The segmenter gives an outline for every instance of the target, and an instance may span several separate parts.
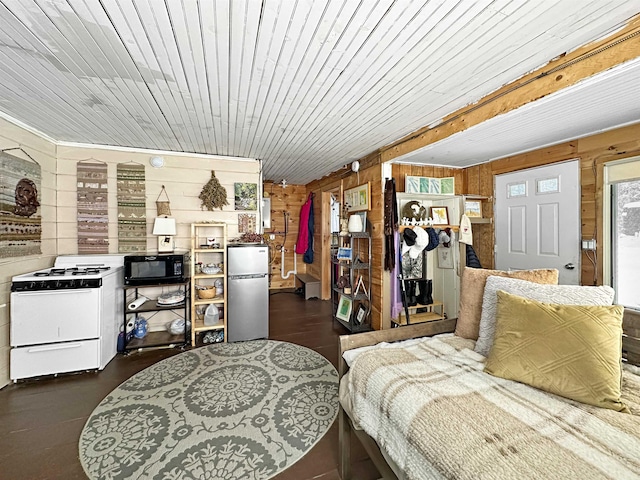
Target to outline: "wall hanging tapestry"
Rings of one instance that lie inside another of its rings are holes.
[[[109,249],[108,229],[109,225],[108,214],[108,173],[107,164],[103,162],[86,160],[77,162],[77,206],[78,254],[97,254],[108,253]]]
[[[13,148],[0,151],[0,257],[11,257],[41,254],[41,242],[42,222],[40,210],[39,194],[41,186],[41,166],[21,148]],[[23,159],[6,153],[7,150],[18,150],[22,150],[30,159]]]
[[[147,248],[145,169],[144,165],[131,162],[117,164],[118,228],[118,253],[145,252]]]
[[[238,214],[238,233],[256,233],[256,214]]]
[[[234,183],[235,203],[235,210],[257,210],[257,184],[253,183]]]
[[[333,423],[338,411],[338,375],[332,364],[317,352],[291,343],[266,340],[258,340],[201,347],[166,359],[133,376],[110,393],[91,414],[80,436],[79,456],[86,475],[92,479],[199,479],[254,480],[271,478],[297,461],[323,437]]]

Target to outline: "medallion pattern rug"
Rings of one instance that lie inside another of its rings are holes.
[[[338,376],[334,367],[321,355],[307,348],[285,342],[259,340],[248,342],[213,345],[192,350],[164,360],[136,374],[113,391],[95,409],[82,431],[79,443],[80,460],[87,475],[93,479],[267,479],[295,463],[328,431],[338,412]]]

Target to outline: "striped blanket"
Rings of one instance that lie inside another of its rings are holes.
[[[357,426],[374,439],[409,479],[453,478],[458,479],[592,479],[596,478],[625,479],[640,479],[640,368],[625,366],[622,398],[633,413],[627,414],[574,402],[519,383],[494,377],[483,372],[485,358],[473,351],[473,342],[447,334],[429,338],[407,347],[370,350],[358,355],[345,379],[349,406],[347,410]]]

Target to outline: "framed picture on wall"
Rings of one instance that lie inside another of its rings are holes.
[[[367,312],[365,306],[361,304],[358,307],[356,314],[356,323],[360,325],[361,324],[362,324],[366,317]]]
[[[351,261],[352,259],[352,249],[349,247],[339,247],[338,250],[336,258],[339,260]]]
[[[454,269],[454,258],[453,260],[454,249],[440,246],[436,249],[437,251],[438,268],[443,269]]]
[[[367,183],[344,191],[344,199],[348,212],[366,211],[371,209],[371,193],[370,184],[368,181]]]
[[[430,208],[430,216],[433,220],[434,224],[439,225],[449,225],[448,208],[445,206],[434,206]]]
[[[482,217],[482,205],[481,201],[477,200],[466,200],[465,202],[464,213],[469,217]]]
[[[439,178],[405,175],[405,193],[445,194],[450,195],[455,194],[455,177],[447,177]]]
[[[341,295],[336,314],[336,317],[348,323],[350,320],[352,308],[352,300],[348,297]]]

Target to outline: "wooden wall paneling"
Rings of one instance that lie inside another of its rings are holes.
[[[581,283],[585,285],[604,284],[603,271],[604,260],[603,241],[603,212],[602,199],[604,188],[603,170],[606,163],[634,156],[640,154],[640,123],[613,130],[590,136],[565,142],[561,144],[497,160],[489,163],[480,170],[478,166],[465,169],[466,181],[467,185],[481,185],[482,194],[487,195],[489,188],[493,197],[493,176],[499,174],[525,169],[578,158],[580,159],[581,191],[581,236],[585,239],[595,238],[597,247],[597,260],[595,269],[583,252],[581,262]],[[493,219],[493,211],[484,213],[490,213]]]
[[[483,267],[491,269],[494,267],[494,251],[495,239],[494,222],[484,224],[474,224],[474,248]],[[494,197],[493,193],[494,185],[493,176],[491,172],[491,167],[489,163],[478,165],[478,187],[477,194],[488,197],[488,200],[482,202],[482,211],[483,217],[493,219],[494,201]]]
[[[406,175],[411,175],[411,165],[395,163],[392,166],[392,177],[395,178],[396,184],[396,188],[397,192],[404,192],[406,187],[405,186],[405,179]]]
[[[455,185],[455,194],[461,194],[465,193],[465,180],[464,169],[457,168],[448,170],[447,174],[443,175],[444,177],[449,176],[453,176]]]
[[[319,243],[316,243],[317,250],[320,257],[320,275],[315,277],[321,279],[325,278],[330,279],[332,266],[331,261],[331,252],[330,245],[332,240],[331,227],[331,192],[324,191],[315,197],[319,197],[320,207],[320,220],[318,229],[320,238]],[[325,300],[331,298],[331,282],[321,282],[321,299]]]
[[[531,168],[569,159],[578,157],[577,144],[574,140],[573,142],[567,142],[553,146],[505,158],[491,162],[491,166],[493,175],[510,172],[527,168]]]
[[[308,192],[314,192],[317,198],[322,196],[322,192],[336,191],[338,188],[342,192],[347,189],[370,182],[371,186],[371,208],[367,213],[367,220],[372,240],[372,281],[371,292],[372,302],[371,306],[372,310],[371,316],[373,329],[381,328],[382,298],[382,289],[384,288],[382,280],[383,260],[383,207],[382,166],[374,162],[366,162],[374,164],[369,167],[362,168],[358,175],[346,169],[342,169],[329,176],[306,185]],[[320,273],[323,284],[328,281],[329,271],[323,272],[322,268],[315,262],[321,262],[323,255],[315,251],[313,271]],[[323,241],[319,248],[329,248],[329,243]]]
[[[271,228],[263,230],[270,249],[271,265],[270,289],[295,288],[295,277],[292,273],[288,278],[284,279],[281,274],[282,270],[282,256],[280,248],[283,244],[285,249],[284,262],[284,273],[294,270],[294,256],[296,256],[297,273],[307,273],[307,265],[303,261],[303,255],[296,255],[294,249],[299,234],[300,211],[307,198],[305,185],[288,185],[284,188],[279,184],[265,181],[263,190],[271,199]],[[274,240],[269,239],[270,234],[276,235]],[[285,221],[287,225],[287,232],[285,237]]]
[[[314,271],[313,275],[321,280],[321,299],[327,300],[331,298],[331,283],[330,244],[331,240],[330,229],[330,196],[332,192],[342,202],[342,177],[348,171],[344,169],[334,174],[313,182],[307,186],[307,193],[313,192],[315,195],[314,206],[316,215],[323,219],[321,223],[316,230],[316,235],[320,235],[315,243],[314,258],[314,264],[309,266],[309,272]]]
[[[465,169],[426,165],[407,164],[399,163],[392,163],[392,175],[396,182],[396,188],[397,192],[403,192],[406,190],[405,179],[406,175],[440,178],[447,177],[454,177],[455,189],[456,194],[464,193],[464,181]]]

